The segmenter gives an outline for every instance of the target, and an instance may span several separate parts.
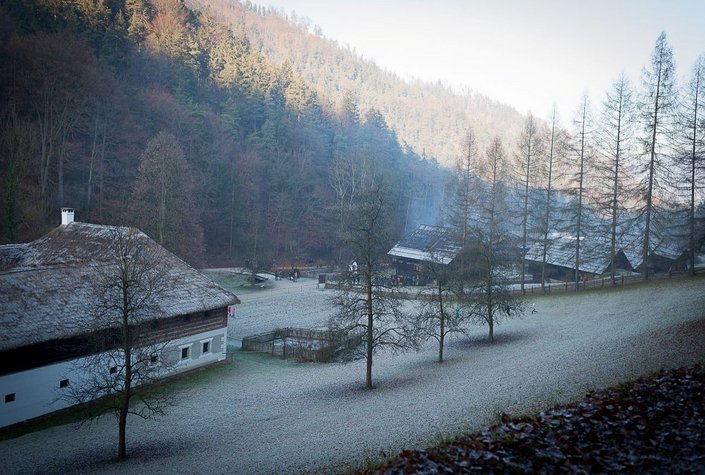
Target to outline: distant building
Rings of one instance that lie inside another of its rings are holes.
[[[91,303],[96,297],[92,283],[98,276],[99,269],[109,261],[109,244],[115,227],[73,222],[73,210],[63,209],[61,225],[33,242],[0,246],[0,399],[0,428],[68,407],[71,403],[61,395],[76,377],[76,362],[85,356],[86,346],[79,343],[87,338],[86,331],[92,324]],[[159,300],[157,309],[143,321],[149,325],[150,341],[165,343],[161,354],[154,357],[172,358],[175,362],[168,375],[224,360],[226,356],[228,307],[239,302],[236,296],[222,288],[174,255],[165,252],[169,273],[179,276]],[[145,246],[159,246],[156,242],[139,231],[139,243]]]
[[[545,260],[546,265],[545,274],[546,281],[574,281],[575,275],[576,237],[562,234],[553,234],[547,241]],[[584,236],[581,240],[581,252],[579,270],[580,278],[592,278],[609,272],[611,265],[609,243],[591,236]],[[533,278],[533,282],[541,282],[542,270],[544,259],[544,247],[542,242],[534,244],[528,251],[526,255],[527,269]],[[618,249],[615,258],[616,269],[622,272],[632,272],[633,268],[622,250]]]
[[[462,246],[454,239],[451,229],[439,226],[421,224],[417,229],[402,238],[388,253],[395,268],[397,279],[404,284],[423,284],[423,274],[425,265],[429,263],[440,263],[446,265],[450,264],[460,252]]]
[[[653,273],[663,273],[685,270],[687,262],[688,238],[675,224],[675,218],[671,216],[671,221],[668,226],[662,224],[652,227],[649,250],[649,271]],[[553,233],[547,240],[545,260],[546,266],[546,280],[554,280],[571,281],[575,279],[576,237],[567,234]],[[643,243],[643,223],[637,221],[628,228],[620,230],[616,243],[615,267],[621,273],[644,272]],[[611,242],[603,236],[590,233],[581,236],[579,275],[583,278],[590,278],[609,274],[611,266],[610,255]],[[541,269],[544,256],[543,242],[537,242],[525,253],[529,271],[535,282],[541,282]],[[696,243],[699,247],[702,238]]]

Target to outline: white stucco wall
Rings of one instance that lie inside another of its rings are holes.
[[[62,397],[68,389],[60,389],[60,380],[67,379],[75,384],[81,378],[76,369],[81,367],[79,358],[16,373],[0,376],[0,428],[47,414],[68,407],[70,402]],[[172,341],[165,347],[160,357],[177,358],[178,362],[167,374],[171,375],[211,363],[224,360],[226,356],[227,336],[226,327]],[[189,357],[182,360],[180,348],[189,347]],[[209,352],[203,355],[202,351],[204,341],[209,342]],[[14,402],[5,402],[8,394],[14,394]]]

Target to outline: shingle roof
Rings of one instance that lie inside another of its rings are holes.
[[[558,235],[550,239],[548,242],[546,253],[546,262],[549,264],[563,267],[573,269],[575,268],[576,244],[576,239],[574,236]],[[581,256],[579,270],[585,272],[596,274],[602,274],[609,265],[610,260],[609,255],[605,255],[604,249],[610,249],[596,242],[589,242],[591,239],[581,238]],[[542,262],[543,258],[543,243],[537,243],[529,249],[526,255],[526,259],[535,262]]]
[[[91,301],[95,301],[95,280],[110,262],[109,249],[111,240],[116,227],[73,222],[56,228],[44,236],[30,243],[0,246],[0,350],[61,338],[65,338],[84,333],[90,316]],[[225,307],[239,302],[236,296],[215,284],[203,274],[190,266],[173,254],[166,252],[164,257],[169,279],[168,290],[163,294],[152,313],[144,316],[144,320],[162,318]],[[143,233],[138,232],[139,245],[160,246]]]
[[[416,260],[424,262],[440,262],[444,264],[450,263],[457,255],[461,248],[454,240],[450,229],[444,227],[421,224],[416,230],[405,236],[388,252],[388,255]]]

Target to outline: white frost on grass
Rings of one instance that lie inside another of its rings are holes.
[[[229,338],[240,341],[243,337],[265,332],[278,328],[285,328],[289,327],[300,328],[322,329],[327,326],[328,320],[333,311],[331,300],[333,294],[331,290],[326,291],[312,279],[300,278],[295,282],[288,280],[268,282],[266,288],[239,294],[242,303],[235,307],[236,316],[234,320],[230,322],[228,334]]]
[[[704,278],[662,282],[609,292],[590,292],[535,298],[538,313],[497,326],[495,344],[486,343],[486,328],[475,328],[469,338],[453,338],[448,345],[445,364],[436,364],[437,346],[430,343],[419,353],[375,356],[373,377],[376,389],[364,390],[364,360],[345,365],[297,363],[252,353],[236,352],[230,365],[213,370],[218,379],[205,375],[193,378],[203,383],[176,391],[178,403],[167,416],[149,421],[130,419],[128,426],[128,449],[132,459],[118,465],[107,462],[115,452],[116,422],[110,417],[82,427],[60,426],[0,443],[0,458],[8,472],[92,472],[285,473],[346,471],[383,452],[393,454],[404,447],[429,445],[437,435],[480,428],[495,420],[499,412],[523,413],[582,397],[587,391],[612,385],[647,372],[704,361],[703,326],[691,323],[702,318],[705,305]],[[328,320],[330,291],[317,290],[315,285],[292,292],[274,292],[245,295],[230,333],[236,337],[284,326],[315,326]]]

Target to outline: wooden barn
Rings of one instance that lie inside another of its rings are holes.
[[[116,330],[96,328],[92,308],[98,299],[94,284],[110,261],[109,250],[114,232],[123,228],[73,222],[73,210],[65,209],[62,213],[62,224],[44,236],[30,243],[0,246],[0,395],[0,428],[71,406],[72,402],[64,396],[74,382],[82,378],[79,362],[89,356],[90,346],[83,344],[97,332]],[[156,299],[156,303],[141,315],[138,324],[151,343],[159,342],[159,354],[153,354],[154,361],[167,360],[172,362],[165,376],[225,360],[226,355],[228,307],[240,302],[236,296],[215,284],[203,274],[162,248],[154,240],[134,229],[140,246],[159,249],[165,260],[169,282]]]
[[[408,285],[424,285],[423,279],[424,266],[433,262],[441,263],[448,266],[460,252],[461,246],[456,242],[450,229],[445,227],[421,224],[417,229],[405,236],[388,252],[396,273],[395,279],[401,284]]]
[[[545,277],[546,281],[574,281],[575,275],[576,237],[562,234],[555,234],[549,238],[545,254],[546,270]],[[608,242],[588,236],[581,239],[581,252],[579,274],[583,279],[590,279],[608,272],[611,266],[610,255],[610,247]],[[542,265],[544,258],[544,248],[543,243],[535,243],[526,254],[527,272],[533,276],[533,282],[541,283],[542,271]],[[624,272],[632,272],[632,267],[624,252],[620,248],[616,255],[616,268]]]

